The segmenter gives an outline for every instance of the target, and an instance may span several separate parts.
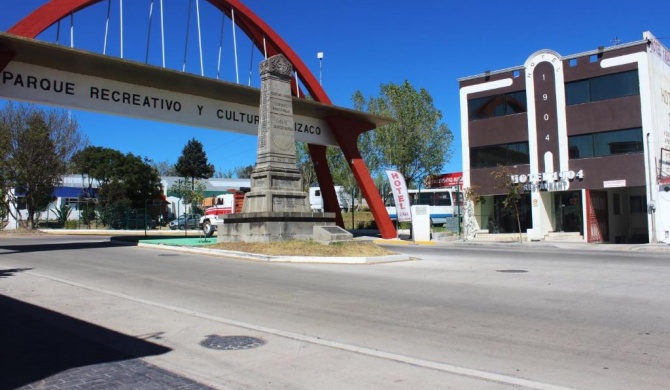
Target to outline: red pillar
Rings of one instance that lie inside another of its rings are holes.
[[[359,151],[357,143],[358,137],[364,132],[373,129],[375,125],[369,124],[367,128],[363,128],[361,122],[349,120],[345,118],[333,117],[327,120],[340,147],[366,200],[379,229],[382,238],[388,239],[397,237],[397,232],[384,205],[383,201],[372,179],[369,171]]]
[[[322,196],[324,201],[324,207],[326,212],[332,212],[336,213],[336,224],[341,227],[344,228],[343,220],[332,177],[327,161],[326,153],[327,147],[320,145],[308,144],[310,155],[312,160]]]

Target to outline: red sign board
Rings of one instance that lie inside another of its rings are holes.
[[[462,182],[463,172],[454,172],[452,173],[446,173],[434,176],[430,176],[425,179],[425,183],[426,188],[439,188],[457,186],[461,186]]]

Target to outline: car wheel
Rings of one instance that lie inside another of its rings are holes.
[[[203,225],[202,229],[205,236],[210,237],[213,235],[215,229],[213,227],[210,221],[208,220],[204,222]]]
[[[180,225],[178,226],[179,230],[184,230],[185,226],[184,225]]]

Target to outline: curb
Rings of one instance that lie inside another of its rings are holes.
[[[213,256],[228,257],[247,260],[267,262],[290,263],[307,263],[330,264],[374,264],[394,262],[409,261],[411,256],[405,255],[393,255],[369,257],[331,257],[309,256],[274,256],[261,254],[224,250],[193,247],[185,247],[160,244],[151,244],[138,242],[137,246],[148,248],[169,250],[187,253],[204,254]]]
[[[564,241],[536,242],[529,242],[525,241],[521,243],[517,242],[493,241],[455,241],[446,245],[464,248],[468,247],[493,248],[517,248],[521,247],[526,248],[561,250],[574,250],[594,252],[615,253],[630,252],[645,253],[670,253],[670,245],[666,244],[598,244],[579,242]]]
[[[108,236],[122,235],[127,236],[146,236],[144,235],[173,237],[177,236],[186,237],[197,237],[201,235],[200,230],[188,230],[186,235],[183,230],[116,230],[98,229],[88,229],[84,230],[80,229],[37,229],[45,234],[54,235],[88,235],[95,236],[99,235]]]
[[[404,246],[409,245],[423,245],[432,246],[439,244],[433,241],[409,241],[397,239],[387,239],[389,240],[381,239],[375,239],[371,241],[375,244]]]

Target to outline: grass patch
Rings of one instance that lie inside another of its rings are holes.
[[[377,227],[371,212],[367,211],[357,211],[352,214],[351,212],[342,212],[342,216],[344,224],[344,228],[347,230],[358,229],[376,229]]]
[[[218,243],[207,247],[209,248],[270,255],[275,256],[309,256],[332,257],[359,257],[380,256],[389,255],[394,253],[369,242],[340,242],[327,245],[312,241],[307,241],[296,240],[292,241],[288,241],[268,243],[245,243],[241,242],[233,243]]]

